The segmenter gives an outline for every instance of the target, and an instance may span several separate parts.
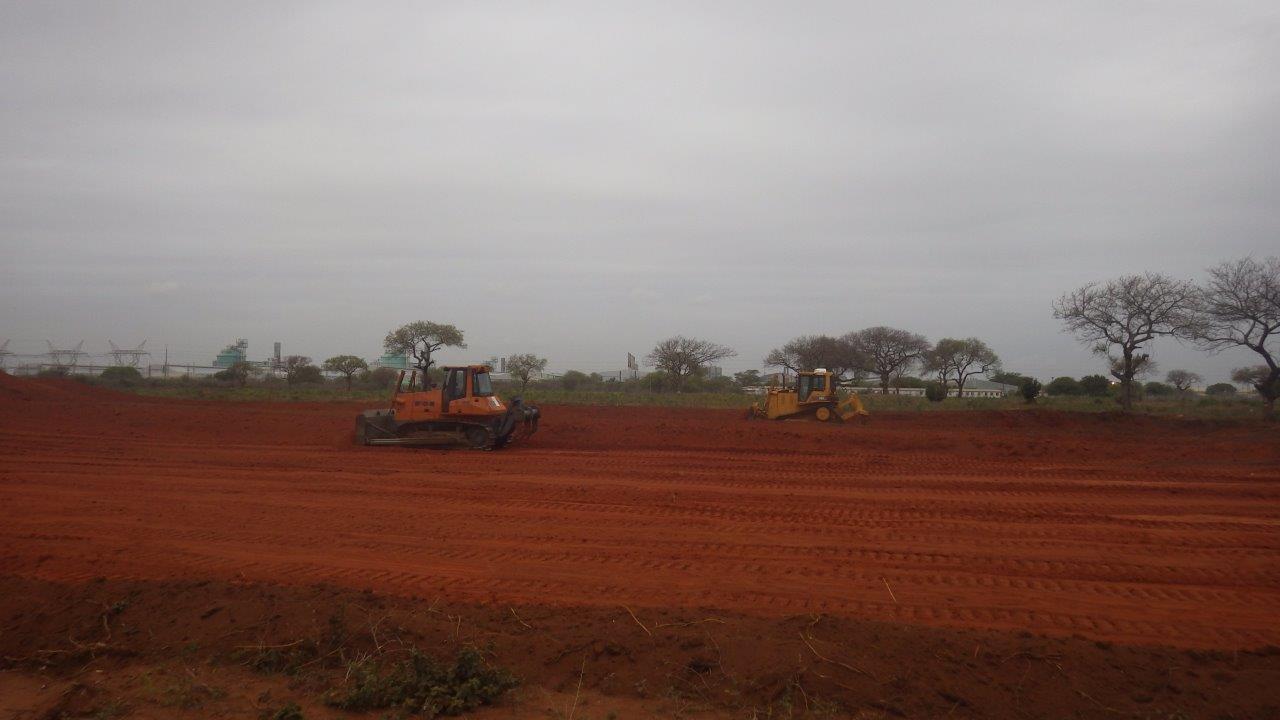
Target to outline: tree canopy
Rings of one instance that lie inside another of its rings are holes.
[[[416,321],[402,326],[387,333],[384,339],[384,348],[388,353],[408,355],[413,359],[416,366],[425,373],[433,363],[431,357],[433,353],[444,347],[453,347],[466,348],[463,332],[452,324],[442,324],[426,321]]]
[[[705,340],[678,335],[659,342],[646,357],[646,363],[666,373],[673,388],[677,391],[681,389],[686,379],[703,371],[707,365],[722,359],[736,356],[736,352],[730,348]]]
[[[1152,368],[1150,355],[1138,351],[1158,336],[1183,334],[1191,327],[1197,290],[1193,284],[1156,273],[1126,276],[1103,283],[1090,283],[1059,298],[1053,305],[1055,315],[1081,342],[1091,344],[1095,353],[1108,357],[1111,372],[1122,384],[1122,404],[1126,410],[1131,409],[1134,392],[1133,379]]]

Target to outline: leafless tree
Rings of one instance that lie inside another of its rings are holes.
[[[1225,262],[1209,270],[1209,281],[1199,290],[1196,320],[1190,336],[1199,345],[1213,353],[1239,346],[1259,354],[1265,364],[1254,368],[1238,369],[1264,400],[1264,417],[1275,419],[1275,402],[1280,393],[1280,367],[1276,364],[1280,351],[1276,343],[1280,335],[1280,257],[1273,256],[1261,261],[1250,258]]]
[[[862,377],[867,361],[851,343],[848,336],[837,338],[824,335],[808,335],[795,338],[784,345],[771,351],[764,359],[764,365],[772,367],[782,367],[795,372],[807,372],[819,368],[824,368],[833,373],[838,383],[854,382]]]
[[[547,358],[542,358],[530,353],[512,355],[508,357],[506,365],[507,372],[515,379],[519,380],[521,384],[521,392],[523,392],[532,378],[541,374],[546,369],[548,362]]]
[[[939,340],[935,346],[924,354],[924,365],[927,370],[937,375],[944,390],[951,379],[955,379],[957,390],[957,397],[963,397],[964,386],[972,376],[985,374],[998,368],[1000,363],[999,357],[986,343],[975,337],[963,339],[946,338]]]
[[[1155,337],[1185,334],[1191,325],[1196,289],[1191,283],[1154,273],[1126,276],[1103,283],[1091,283],[1061,297],[1054,304],[1054,314],[1081,342],[1093,344],[1093,352],[1108,357],[1111,373],[1121,382],[1121,402],[1126,411],[1132,408],[1133,381],[1144,369],[1151,370],[1151,360],[1148,353],[1138,352]],[[1112,346],[1118,349],[1118,355],[1112,352]]]
[[[736,352],[730,348],[709,341],[681,336],[674,336],[658,343],[646,358],[647,364],[665,372],[670,379],[672,388],[678,392],[687,378],[701,372],[710,363],[723,359],[736,356]]]
[[[868,370],[879,377],[882,391],[887,394],[892,380],[900,376],[909,368],[921,359],[930,348],[928,340],[922,335],[895,328],[877,326],[850,333],[841,339],[848,342],[858,357],[858,361],[865,363]]]
[[[1194,386],[1202,382],[1204,378],[1200,375],[1191,371],[1180,369],[1175,369],[1169,371],[1166,375],[1166,382],[1173,386],[1177,390],[1182,393],[1186,393]]]

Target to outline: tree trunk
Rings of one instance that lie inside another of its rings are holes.
[[[346,375],[346,388],[349,393],[352,389],[352,383],[353,375]]]
[[[964,376],[960,375],[957,379],[957,399],[963,399],[963,389],[965,381]]]
[[[887,373],[880,375],[881,382],[882,394],[887,396],[889,393],[890,377],[891,376]]]
[[[1122,374],[1120,378],[1122,387],[1121,400],[1123,411],[1127,413],[1131,411],[1132,405],[1132,383],[1134,375],[1132,350],[1128,348],[1124,348],[1123,353],[1123,359]]]

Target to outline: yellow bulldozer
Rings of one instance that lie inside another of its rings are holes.
[[[747,417],[773,420],[804,419],[826,422],[845,422],[868,414],[857,395],[851,394],[841,400],[837,393],[837,383],[835,374],[823,368],[818,368],[810,372],[797,372],[794,386],[770,387],[767,391],[763,402],[754,404],[748,411]]]

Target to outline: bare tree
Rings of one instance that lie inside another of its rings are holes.
[[[736,356],[736,352],[730,348],[709,341],[681,336],[674,336],[658,343],[646,358],[647,364],[667,373],[671,381],[672,387],[678,392],[687,378],[701,372],[705,366],[718,360]]]
[[[824,368],[833,373],[837,382],[843,384],[853,382],[861,378],[868,361],[854,346],[847,335],[841,339],[823,335],[807,335],[795,338],[784,345],[771,351],[764,359],[764,365],[772,367],[782,367],[795,372],[807,372],[819,368]]]
[[[425,374],[433,363],[431,354],[444,346],[466,348],[462,331],[450,324],[440,324],[427,321],[417,321],[388,332],[384,340],[384,348],[388,353],[409,355],[414,359],[417,367]]]
[[[1280,257],[1273,256],[1261,261],[1246,258],[1232,262],[1225,262],[1209,270],[1209,280],[1199,291],[1196,322],[1190,334],[1198,345],[1215,353],[1232,347],[1244,347],[1258,354],[1265,364],[1254,368],[1241,368],[1248,381],[1264,400],[1264,417],[1275,419],[1275,402],[1280,393],[1280,368],[1277,364],[1277,340],[1280,336]]]
[[[520,381],[522,393],[525,389],[530,380],[544,372],[549,361],[530,353],[512,355],[508,357],[506,365],[507,370],[511,377]]]
[[[1175,369],[1169,371],[1166,375],[1166,382],[1173,386],[1179,393],[1185,393],[1193,387],[1203,381],[1203,377],[1200,375],[1191,371],[1180,369]]]
[[[1126,411],[1132,408],[1133,379],[1151,366],[1150,354],[1139,352],[1146,344],[1157,337],[1185,333],[1190,326],[1196,291],[1192,284],[1155,273],[1125,276],[1105,283],[1091,283],[1061,297],[1054,304],[1054,314],[1081,342],[1093,344],[1093,352],[1108,357],[1111,373],[1121,382],[1121,402]],[[1120,354],[1111,352],[1114,345]]]
[[[998,368],[1000,361],[996,353],[981,340],[975,337],[963,339],[946,338],[939,340],[935,346],[925,354],[924,364],[926,369],[938,375],[940,384],[946,389],[949,380],[954,378],[957,389],[957,397],[962,397],[965,384],[972,376],[985,374]]]
[[[322,366],[324,370],[341,374],[345,378],[347,391],[351,391],[353,378],[356,373],[368,370],[368,363],[361,358],[351,355],[340,355],[326,359]]]
[[[882,392],[887,394],[892,380],[900,376],[927,353],[931,347],[924,336],[899,329],[882,326],[876,326],[847,334],[841,339],[849,343],[860,361],[864,362],[869,370],[880,378]]]

